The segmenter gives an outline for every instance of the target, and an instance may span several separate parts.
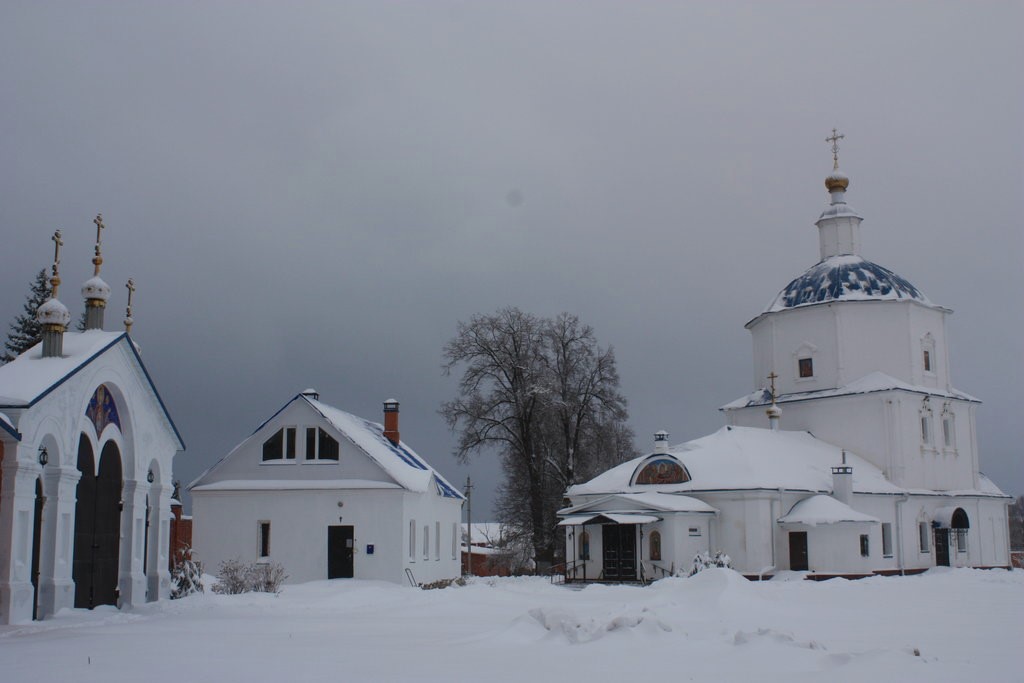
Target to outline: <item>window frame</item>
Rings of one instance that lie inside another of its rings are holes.
[[[924,521],[918,523],[919,545],[919,554],[931,554],[931,529],[929,523]]]
[[[882,540],[882,552],[883,558],[893,558],[892,527],[892,523],[888,522],[883,522],[881,526]]]
[[[860,534],[859,539],[860,551],[861,557],[866,558],[870,557],[870,534]]]
[[[257,554],[258,560],[264,561],[270,559],[271,545],[271,520],[258,520],[257,530],[258,534],[257,539]]]
[[[799,357],[797,363],[797,373],[798,379],[810,379],[814,378],[813,356],[805,356],[803,357]]]
[[[661,534],[659,530],[652,530],[648,536],[648,553],[650,561],[662,561],[662,549]]]
[[[416,519],[410,519],[409,524],[409,533],[408,562],[416,562]]]

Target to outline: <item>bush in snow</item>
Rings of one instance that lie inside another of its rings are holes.
[[[713,556],[707,552],[698,553],[694,558],[690,569],[689,576],[693,576],[703,570],[712,567],[731,568],[731,558],[726,554],[721,551],[716,551]]]
[[[452,586],[464,586],[468,583],[465,578],[460,576],[460,577],[449,579],[443,579],[429,583],[419,585],[422,590],[442,589]]]
[[[171,599],[176,599],[204,591],[201,572],[201,564],[192,559],[192,550],[190,546],[185,545],[177,551],[173,568],[171,574]]]
[[[218,584],[213,587],[213,592],[230,595],[248,592],[263,592],[278,593],[283,580],[287,578],[282,565],[278,563],[261,563],[247,564],[236,558],[221,562],[218,577]]]
[[[281,583],[288,577],[284,572],[283,565],[275,562],[252,565],[249,571],[251,590],[256,592],[279,593]]]
[[[213,592],[231,595],[251,591],[251,582],[250,575],[252,566],[244,563],[238,558],[221,561],[218,574],[218,582],[213,588]]]

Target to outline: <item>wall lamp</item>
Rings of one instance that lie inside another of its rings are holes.
[[[48,462],[48,451],[45,445],[40,445],[38,452],[38,461],[40,465],[45,467]]]
[[[155,481],[155,477],[154,473],[152,469],[149,469],[147,473],[147,482],[151,484]]]

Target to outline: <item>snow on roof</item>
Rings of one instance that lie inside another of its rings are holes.
[[[297,397],[305,400],[329,422],[363,451],[404,488],[414,491],[428,491],[433,481],[438,493],[447,498],[461,499],[465,497],[404,443],[400,442],[397,446],[383,435],[383,426],[320,402],[308,395],[301,395]]]
[[[7,364],[0,366],[0,408],[28,408],[43,398],[98,357],[125,339],[161,410],[181,450],[185,450],[185,445],[175,425],[140,356],[138,347],[126,332],[110,332],[99,330],[90,330],[82,332],[65,332],[62,346],[63,356],[42,358],[42,343],[37,344]]]
[[[746,427],[724,427],[715,433],[671,448],[669,453],[683,463],[692,479],[684,483],[651,485],[630,485],[635,470],[648,456],[643,456],[614,467],[588,482],[571,487],[568,492],[569,496],[580,495],[627,493],[677,493],[739,489],[783,489],[829,493],[832,489],[831,467],[842,462],[842,449],[815,438],[807,432],[777,431]],[[903,490],[890,483],[877,467],[855,454],[847,452],[847,463],[853,467],[853,486],[855,491],[873,493],[898,493]]]
[[[14,438],[19,441],[21,440],[21,436],[11,420],[4,414],[0,412],[0,427]]]
[[[558,526],[577,526],[596,522],[601,524],[605,519],[616,524],[647,524],[656,522],[661,520],[661,518],[653,515],[648,515],[633,513],[627,513],[597,512],[589,515],[571,516],[566,518],[558,522]]]
[[[579,505],[560,510],[558,514],[563,516],[581,512],[585,510],[622,511],[654,510],[668,512],[717,513],[716,509],[707,503],[692,497],[664,491],[646,491],[639,493],[627,493],[615,494],[595,501],[591,500]]]
[[[764,312],[768,313],[808,305],[837,301],[864,300],[913,300],[929,306],[934,306],[924,294],[908,281],[890,270],[854,254],[831,256],[816,264],[788,284],[776,297]]]
[[[67,332],[64,336],[62,357],[42,358],[42,343],[37,344],[10,362],[0,367],[0,407],[28,407],[58,385],[64,380],[78,371],[125,336],[125,332],[109,332],[94,330],[79,333]]]
[[[776,403],[784,403],[823,398],[861,394],[892,390],[897,390],[981,403],[980,399],[955,389],[947,392],[934,388],[909,384],[877,370],[839,388],[783,394],[776,397]],[[719,410],[730,410],[771,404],[771,394],[765,389],[760,389],[722,406]]]
[[[402,488],[397,484],[370,480],[348,479],[313,480],[260,480],[247,479],[243,480],[225,480],[203,485],[197,486],[191,491],[244,491],[265,490],[269,491],[286,490],[323,490],[346,489],[395,489]]]
[[[879,523],[878,519],[855,510],[843,503],[830,496],[818,494],[798,501],[787,514],[779,519],[779,523],[790,524],[797,523],[812,526],[849,522],[856,523]]]

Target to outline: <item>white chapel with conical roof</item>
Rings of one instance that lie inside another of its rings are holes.
[[[861,216],[845,201],[850,179],[838,169],[838,142],[843,136],[832,130],[833,171],[824,180],[831,199],[817,220],[821,260],[788,284],[760,314],[746,324],[753,341],[754,392],[722,407],[727,426],[712,435],[669,448],[664,434],[658,434],[656,452],[617,467],[566,492],[572,504],[561,512],[568,539],[567,578],[655,578],[687,568],[695,553],[724,551],[742,573],[764,577],[783,571],[805,571],[813,578],[913,572],[936,566],[1006,567],[1009,563],[1006,495],[980,472],[975,417],[981,401],[953,387],[945,326],[952,311],[934,303],[905,278],[861,256]]]

